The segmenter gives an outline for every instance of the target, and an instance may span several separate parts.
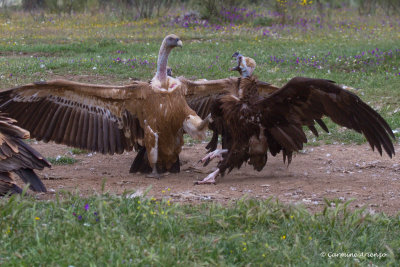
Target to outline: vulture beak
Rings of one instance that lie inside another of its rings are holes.
[[[230,71],[240,71],[240,67],[238,64],[238,66],[231,68]]]
[[[182,48],[183,44],[181,40],[178,40],[177,45],[178,47]]]
[[[231,67],[231,71],[239,71],[240,74],[242,69],[241,66],[239,65],[241,65],[243,58],[243,57],[240,53],[236,52],[237,53],[234,53],[232,57],[236,57],[237,59],[237,63],[238,63],[236,67],[232,68]]]
[[[232,71],[240,71],[240,63],[239,56],[240,56],[242,55],[238,52],[235,52],[232,56],[232,57],[237,59],[238,66],[237,64],[237,66],[230,69]]]

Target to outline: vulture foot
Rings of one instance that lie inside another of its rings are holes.
[[[203,158],[199,161],[202,163],[204,163],[204,165],[207,165],[211,160],[215,158],[220,158],[218,159],[222,160],[222,154],[226,153],[229,151],[226,149],[216,149],[216,150],[209,153]]]
[[[166,174],[165,173],[161,174],[156,171],[154,171],[150,173],[145,176],[147,178],[154,178],[159,180],[161,177],[166,176]]]
[[[216,182],[216,178],[218,175],[220,171],[220,169],[217,169],[217,170],[211,173],[206,177],[202,180],[201,181],[197,181],[193,184],[197,185],[208,184],[214,184],[215,186]]]
[[[150,174],[152,171],[152,167],[151,167],[149,162],[147,156],[146,148],[143,146],[139,146],[138,151],[138,153],[135,158],[132,164],[130,169],[130,173],[139,173]],[[157,164],[157,172],[162,173],[168,172],[173,173],[179,173],[180,171],[180,163],[179,156],[177,160],[170,168],[171,169],[167,169],[160,164]]]

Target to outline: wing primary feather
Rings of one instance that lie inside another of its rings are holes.
[[[115,132],[115,125],[113,121],[111,120],[108,121],[109,133],[109,141],[110,145],[109,150],[110,148],[110,153],[112,156],[115,152],[116,150],[116,146],[115,137],[116,139]]]
[[[73,125],[77,123],[76,122],[77,109],[73,108],[70,115],[67,124],[66,122],[66,127],[64,133],[62,133],[63,137],[61,140],[62,143],[70,146],[74,146],[74,143],[69,141],[71,140],[73,136],[72,129]]]
[[[75,109],[75,114],[69,136],[66,142],[70,144],[72,146],[79,147],[79,145],[80,145],[78,140],[79,136],[77,133],[78,133],[78,130],[82,122],[82,111],[79,109]]]
[[[51,102],[50,103],[46,112],[46,116],[43,119],[39,124],[37,128],[38,130],[38,134],[36,134],[36,131],[33,131],[33,137],[40,141],[40,140],[44,139],[44,138],[49,127],[53,117],[55,116],[55,112],[54,111],[58,108],[57,105]]]
[[[70,107],[67,107],[63,110],[65,110],[64,115],[61,120],[59,124],[57,125],[55,142],[58,143],[62,143],[66,128],[69,121],[72,110]]]
[[[102,115],[98,115],[97,118],[98,123],[97,132],[97,146],[99,150],[102,154],[105,154],[105,147],[103,135],[104,135],[104,131],[103,120]]]
[[[87,139],[86,143],[87,145],[87,149],[91,151],[95,151],[94,150],[92,146],[93,142],[93,138],[94,134],[93,135],[94,129],[94,115],[91,113],[89,113],[88,120]]]
[[[308,127],[315,136],[318,137],[319,135],[318,131],[317,130],[314,125],[308,125]]]
[[[54,130],[59,119],[60,113],[62,116],[63,110],[66,108],[62,106],[56,106],[57,109],[49,124],[45,133],[43,139],[44,142],[48,142],[50,140],[54,140],[54,138],[53,136],[56,131]]]
[[[103,132],[102,137],[103,135],[103,141],[102,141],[104,148],[104,153],[108,153],[110,152],[109,141],[109,125],[107,117],[104,115],[103,114],[102,122],[103,128]]]
[[[42,131],[43,124],[45,123],[49,115],[49,109],[51,108],[52,104],[50,101],[43,101],[42,106],[43,107],[41,115],[37,116],[38,118],[38,119],[34,124],[34,129],[30,131],[32,137],[34,137],[39,136]]]
[[[315,119],[315,120],[321,127],[325,132],[329,133],[329,130],[324,122],[320,119]]]
[[[82,113],[82,123],[78,132],[78,137],[80,140],[79,144],[81,149],[84,149],[89,150],[88,144],[88,134],[89,130],[90,118],[89,113],[85,110],[83,110]]]
[[[124,150],[123,146],[122,145],[122,140],[125,138],[122,130],[121,130],[117,127],[114,128],[116,139],[115,137],[116,143],[116,151],[118,154],[122,154]]]
[[[27,125],[25,129],[27,129],[31,132],[32,132],[36,130],[39,123],[43,117],[49,103],[48,102],[46,103],[43,99],[35,103],[35,110],[31,111],[33,112],[29,114],[31,115],[26,117],[30,118],[28,120],[30,121],[28,125]]]
[[[98,148],[97,144],[98,128],[98,117],[95,115],[93,115],[93,128],[91,140],[91,150],[94,151],[100,151],[96,148]]]

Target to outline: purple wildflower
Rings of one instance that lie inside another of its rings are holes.
[[[85,205],[84,207],[87,212],[89,209],[89,204],[85,204]]]

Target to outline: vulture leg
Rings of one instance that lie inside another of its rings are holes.
[[[203,158],[199,161],[202,163],[204,163],[205,166],[209,164],[208,163],[213,159],[216,158],[222,159],[222,154],[226,153],[229,151],[226,149],[217,149],[209,153]]]
[[[178,156],[177,160],[171,167],[168,171],[168,172],[173,173],[179,173],[180,171],[180,161]]]
[[[216,178],[220,172],[220,171],[219,167],[217,170],[211,173],[206,177],[202,180],[201,181],[197,181],[194,183],[195,185],[208,184],[216,184]]]
[[[148,155],[148,160],[153,171],[149,174],[145,176],[147,177],[160,179],[160,175],[157,170],[158,152],[158,134],[153,131],[149,125],[148,125],[146,120],[144,121],[145,127],[145,136],[144,138],[146,150],[149,151],[147,157]]]

